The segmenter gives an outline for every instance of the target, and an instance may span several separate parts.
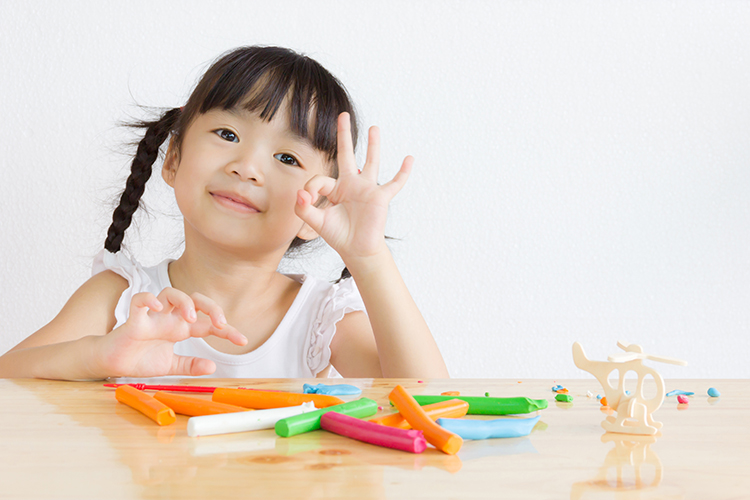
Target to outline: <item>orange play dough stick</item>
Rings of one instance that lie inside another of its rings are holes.
[[[408,392],[402,386],[398,385],[392,390],[389,396],[390,401],[392,401],[402,415],[414,429],[423,431],[424,436],[427,441],[441,451],[447,454],[453,455],[458,452],[462,445],[463,439],[459,436],[440,427],[437,423],[433,422],[424,410]]]
[[[218,388],[213,392],[212,401],[240,406],[247,408],[260,409],[265,409],[285,407],[298,406],[306,402],[312,401],[316,408],[320,409],[335,405],[344,404],[344,401],[334,396],[318,394],[292,393],[286,392],[270,392],[241,389],[223,388]]]
[[[434,421],[440,418],[460,418],[466,415],[469,408],[469,403],[458,399],[454,399],[426,405],[421,407],[430,419]],[[408,421],[406,421],[400,412],[370,419],[370,422],[391,427],[399,428],[408,430],[412,428]]]
[[[246,408],[230,404],[220,403],[197,397],[170,393],[161,391],[154,394],[154,398],[168,406],[176,413],[191,416],[200,416],[247,411],[253,411]]]
[[[173,410],[161,402],[156,400],[151,396],[131,386],[124,385],[117,388],[115,394],[117,401],[127,405],[139,411],[160,425],[168,425],[176,422],[176,417]]]

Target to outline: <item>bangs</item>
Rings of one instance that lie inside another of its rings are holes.
[[[202,114],[217,108],[224,110],[242,109],[258,114],[263,121],[271,121],[286,101],[290,129],[292,133],[307,140],[317,149],[327,154],[330,161],[335,161],[337,153],[337,117],[342,112],[349,112],[352,117],[352,129],[353,143],[356,144],[357,132],[355,116],[348,94],[339,81],[316,61],[287,49],[275,47],[246,47],[231,52],[220,59],[208,70],[190,98],[186,106],[188,114],[198,113]]]

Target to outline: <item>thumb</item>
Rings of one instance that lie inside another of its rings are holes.
[[[212,373],[216,370],[216,366],[214,362],[210,360],[202,358],[177,355],[174,355],[169,375],[185,375],[194,376],[207,375]]]
[[[316,232],[319,234],[324,222],[324,210],[314,206],[312,202],[312,195],[307,191],[302,189],[297,192],[297,201],[295,205],[295,214]]]

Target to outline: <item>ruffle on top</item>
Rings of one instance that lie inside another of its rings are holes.
[[[133,295],[141,291],[147,290],[151,283],[151,279],[141,265],[125,254],[121,251],[113,253],[103,249],[95,256],[92,266],[92,276],[106,270],[111,270],[126,279],[130,286],[122,293],[115,310],[115,315],[117,322],[115,328],[120,326],[126,322],[129,315],[130,306]]]
[[[330,344],[336,332],[336,325],[347,313],[361,310],[366,313],[365,307],[353,278],[348,278],[332,285],[321,305],[319,312],[313,321],[307,355],[307,364],[313,374],[317,374],[326,368],[330,363],[331,355]],[[333,369],[331,375],[336,373]]]

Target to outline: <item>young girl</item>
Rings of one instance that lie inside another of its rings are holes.
[[[414,159],[407,157],[393,180],[378,186],[379,129],[370,127],[366,160],[360,171],[355,163],[356,123],[351,102],[339,81],[313,60],[286,49],[274,47],[243,47],[225,54],[208,69],[183,108],[170,109],[155,121],[141,124],[147,129],[132,163],[132,169],[101,253],[95,259],[92,278],[80,287],[51,322],[0,357],[0,377],[32,377],[69,380],[178,375],[256,378],[261,377],[402,377],[448,377],[446,366],[429,330],[404,283],[385,242],[384,232],[388,203],[405,184]],[[178,259],[145,269],[119,249],[163,143],[170,139],[161,170],[164,181],[172,188],[184,219],[185,251]],[[346,268],[335,285],[307,276],[278,274],[279,262],[288,251],[320,236],[341,256]]]

